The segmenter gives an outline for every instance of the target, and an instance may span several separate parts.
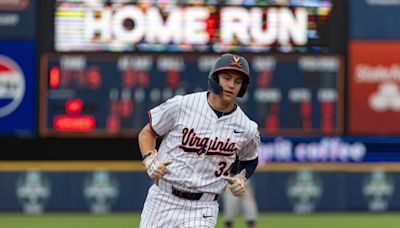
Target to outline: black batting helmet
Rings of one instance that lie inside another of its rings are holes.
[[[217,94],[221,93],[223,89],[219,84],[218,72],[224,70],[235,70],[245,75],[243,83],[241,88],[238,94],[238,97],[243,97],[247,89],[249,82],[250,77],[249,70],[249,65],[247,61],[244,57],[237,55],[226,53],[219,57],[216,61],[211,69],[208,79],[209,89],[213,92]]]

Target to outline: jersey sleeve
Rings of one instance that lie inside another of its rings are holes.
[[[253,135],[250,139],[243,147],[238,154],[240,162],[241,161],[247,161],[256,159],[258,156],[258,148],[260,144],[260,137],[258,129],[258,125],[254,123],[254,131]]]
[[[148,112],[149,118],[149,122],[150,126],[154,133],[158,136],[164,135],[166,133],[171,130],[176,122],[179,112],[181,100],[182,100],[182,96],[176,96],[172,98],[171,98],[165,102],[155,107]]]

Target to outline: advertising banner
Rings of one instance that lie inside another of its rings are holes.
[[[259,172],[255,174],[253,182],[257,200],[258,206],[261,211],[292,211],[298,213],[309,213],[321,211],[363,211],[380,212],[396,210],[400,209],[399,192],[399,186],[400,176],[398,172],[388,172],[383,168],[373,168],[369,171],[355,172],[346,172],[328,171],[324,172],[310,169],[305,166],[296,171],[284,172]]]
[[[259,148],[259,164],[265,164],[287,162],[308,162],[331,163],[339,162],[342,163],[354,163],[377,162],[400,162],[400,137],[385,137],[381,138],[373,137],[274,137],[263,137],[262,142]]]
[[[349,13],[349,21],[350,37],[354,39],[396,39],[400,38],[400,31],[398,28],[398,23],[400,20],[400,14],[398,13],[400,10],[400,1],[386,0],[352,0],[348,2],[350,6]]]
[[[147,192],[148,187],[151,185],[151,181],[145,172],[112,172],[100,169],[91,171],[61,172],[51,172],[34,169],[30,169],[25,171],[9,172],[0,173],[0,183],[10,183],[2,186],[2,190],[0,194],[0,210],[22,211],[31,214],[39,214],[48,211],[89,211],[95,213],[107,213],[112,211],[125,210],[139,210],[143,205]]]
[[[36,76],[35,43],[32,41],[4,41],[0,43],[0,134],[32,134],[36,127],[36,114],[35,110],[36,96]]]
[[[349,114],[348,118],[349,132],[353,134],[400,134],[400,123],[399,119],[400,113],[400,63],[399,59],[400,47],[400,42],[376,41],[351,41],[349,47],[349,97],[348,108]]]
[[[120,211],[141,211],[149,188],[153,182],[144,171],[112,171],[108,170],[78,171],[44,171],[33,169],[29,170],[0,172],[0,183],[8,183],[1,186],[0,197],[0,211],[17,212],[23,212],[29,214],[39,214],[48,212],[75,211],[99,214],[110,213]],[[281,171],[256,172],[252,178],[252,182],[258,206],[261,211],[292,211],[298,213],[309,213],[321,211],[371,211],[376,212],[395,211],[400,209],[400,172],[386,171],[383,164],[360,171],[338,171],[330,170],[324,171],[311,169],[304,165],[299,165],[296,169]],[[223,198],[219,196],[219,202],[223,205]]]
[[[7,1],[0,1],[0,39],[33,39],[35,35],[36,19],[36,0],[15,0],[11,1],[9,0]]]

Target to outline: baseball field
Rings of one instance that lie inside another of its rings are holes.
[[[381,214],[365,213],[319,213],[306,215],[302,215],[287,213],[263,213],[259,215],[258,228],[351,228],[396,228],[400,227],[400,213],[385,213]],[[139,226],[139,213],[115,213],[107,215],[94,215],[83,213],[49,213],[42,215],[28,215],[9,213],[0,213],[0,228],[86,228],[90,227],[101,228],[135,228]],[[243,219],[240,215],[236,221],[235,228],[245,228]],[[223,217],[220,215],[217,228],[222,228]]]

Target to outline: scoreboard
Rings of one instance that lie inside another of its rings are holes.
[[[239,52],[280,53],[326,53],[331,51],[330,39],[338,41],[336,32],[331,39],[331,31],[337,23],[334,18],[336,3],[331,0],[305,1],[284,1],[198,0],[194,1],[190,0],[177,1],[135,0],[80,1],[74,0],[56,0],[49,4],[54,4],[54,49],[58,52],[73,52],[77,51],[94,52],[104,51],[113,52],[137,51],[144,52],[222,52],[235,51]]]
[[[141,128],[148,122],[147,111],[171,97],[208,89],[208,76],[210,69],[219,54],[167,53],[131,53],[127,54],[107,53],[48,53],[41,56],[40,124],[39,130],[42,137],[136,137]],[[343,125],[343,59],[338,55],[292,55],[242,54],[249,60],[251,77],[250,84],[245,96],[237,102],[252,120],[257,121],[261,135],[312,135],[316,134],[331,135],[341,134]]]

